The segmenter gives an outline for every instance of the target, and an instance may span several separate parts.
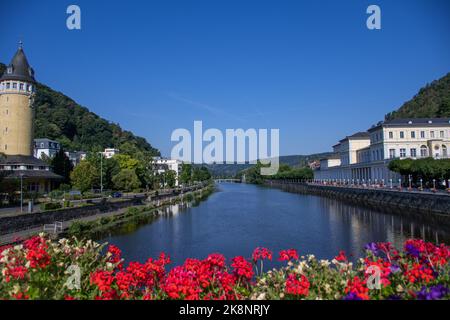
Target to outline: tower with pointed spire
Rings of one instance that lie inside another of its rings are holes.
[[[33,156],[33,148],[34,114],[33,102],[35,91],[35,84],[34,71],[30,66],[25,55],[21,41],[18,49],[0,80],[0,153],[7,155]]]

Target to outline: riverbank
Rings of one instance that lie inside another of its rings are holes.
[[[131,232],[136,229],[141,225],[150,223],[161,215],[167,212],[165,210],[171,206],[178,205],[182,207],[194,206],[198,205],[201,201],[206,200],[208,196],[214,192],[214,185],[208,185],[203,188],[196,191],[190,192],[168,199],[161,201],[156,201],[147,205],[135,206],[128,208],[125,212],[115,215],[102,217],[92,221],[86,221],[80,220],[73,223],[60,235],[61,237],[68,236],[75,236],[80,238],[97,239],[116,233],[125,232]]]
[[[145,208],[145,212],[155,210],[176,202],[196,200],[199,196],[198,192],[202,193],[202,191],[211,187],[211,184],[202,184],[173,191],[169,193],[164,192],[159,194],[145,195],[137,196],[133,198],[120,201],[103,201],[100,203],[77,208],[62,209],[37,213],[3,217],[0,218],[0,244],[14,243],[21,239],[26,238],[43,231],[46,225],[53,225],[57,222],[60,223],[59,230],[55,227],[54,233],[59,233],[66,230],[75,222],[83,222],[87,224],[93,223],[97,221],[104,221],[104,225],[108,225],[112,222],[116,221],[114,217],[126,215],[129,207]]]
[[[443,194],[422,193],[394,190],[366,189],[308,184],[295,182],[267,180],[264,185],[270,187],[280,189],[284,191],[302,194],[317,195],[373,209],[391,214],[402,216],[412,217],[420,221],[438,225],[450,231],[450,196]]]

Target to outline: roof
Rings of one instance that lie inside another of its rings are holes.
[[[63,179],[63,177],[52,172],[53,171],[43,170],[12,170],[10,171],[4,171],[6,172],[5,179],[20,179],[21,175],[22,175],[23,179],[35,178],[39,178],[55,180],[59,180]]]
[[[320,161],[327,160],[331,160],[340,159],[340,155],[336,153],[337,154],[333,154],[327,157],[320,159]]]
[[[49,167],[49,164],[48,164],[41,160],[31,156],[15,155],[6,155],[8,156],[0,157],[0,164],[5,165],[27,165],[40,166],[44,166]]]
[[[380,122],[376,125],[369,129],[370,132],[381,127],[422,127],[424,126],[429,127],[446,125],[450,126],[450,118],[404,118],[400,119],[396,119],[384,121],[385,122]]]
[[[41,149],[50,149],[54,148],[55,149],[59,148],[59,142],[45,138],[40,138],[42,139],[34,139],[34,143],[36,148]],[[40,145],[43,144],[43,146]]]
[[[358,132],[350,136],[345,137],[344,139],[340,140],[340,142],[342,142],[346,140],[366,139],[369,139],[370,137],[369,133],[366,131],[362,132]]]
[[[22,46],[20,45],[17,51],[11,61],[6,70],[0,79],[0,81],[5,80],[14,80],[25,81],[33,83],[36,82],[34,76],[34,70],[30,66],[23,50]]]

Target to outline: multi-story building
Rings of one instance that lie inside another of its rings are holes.
[[[33,138],[35,109],[33,104],[35,93],[35,84],[34,71],[30,66],[23,50],[22,45],[20,45],[12,60],[4,73],[0,78],[0,154],[0,170],[4,171],[5,179],[18,180],[22,180],[25,188],[31,191],[42,192],[46,192],[52,189],[63,178],[53,173],[49,165],[33,156]]]
[[[179,184],[179,176],[181,172],[182,166],[182,161],[175,159],[170,159],[158,157],[154,157],[153,160],[153,164],[155,172],[159,174],[162,174],[170,170],[174,171],[176,174],[176,186],[180,185]]]
[[[66,155],[72,163],[74,167],[78,165],[81,161],[86,159],[87,153],[83,151],[76,151],[72,152],[65,152]]]
[[[105,158],[108,159],[112,158],[114,155],[119,154],[119,150],[114,148],[106,148],[103,153],[102,153]]]
[[[415,159],[430,157],[437,159],[450,158],[450,118],[435,118],[427,119],[421,118],[419,119],[398,119],[381,122],[373,126],[366,132],[361,132],[345,138],[333,147],[334,155],[328,159],[322,159],[320,168],[314,171],[315,179],[321,180],[326,179],[372,181],[386,181],[391,180],[396,181],[400,176],[388,169],[389,162],[393,159],[404,159],[408,158]]]
[[[44,138],[42,139],[34,139],[34,157],[40,159],[44,157],[53,158],[60,150],[60,144],[56,141]]]

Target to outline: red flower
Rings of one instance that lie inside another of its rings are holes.
[[[253,251],[252,258],[255,262],[259,260],[266,259],[272,260],[272,253],[269,249],[262,247],[258,247]]]
[[[299,259],[299,255],[296,249],[288,249],[286,250],[281,250],[279,253],[279,259],[277,260],[282,261],[297,260]]]
[[[309,293],[310,284],[307,278],[303,275],[299,275],[292,273],[288,275],[285,285],[285,292],[288,294],[296,296],[301,296],[306,297]]]
[[[245,280],[250,280],[253,276],[252,264],[245,259],[245,258],[241,256],[237,256],[232,259],[232,264],[230,265],[234,268],[234,272],[237,277],[247,279]]]
[[[341,262],[343,261],[347,261],[347,258],[345,254],[345,251],[340,251],[338,256],[335,257],[336,260]]]
[[[350,293],[354,294],[357,298],[359,298],[363,300],[369,300],[368,292],[369,290],[366,286],[366,281],[361,279],[356,276],[352,280],[348,280],[347,285],[347,286],[344,291],[346,294],[350,294]]]

